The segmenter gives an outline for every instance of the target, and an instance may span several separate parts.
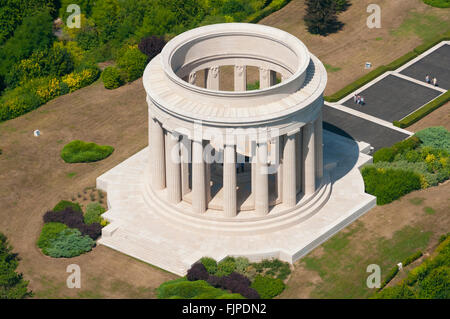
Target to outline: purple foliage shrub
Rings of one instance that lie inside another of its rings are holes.
[[[198,262],[199,263],[196,263],[188,270],[187,275],[187,279],[190,281],[203,280],[207,281],[209,277],[209,274],[205,267],[202,263]]]
[[[44,223],[55,222],[62,223],[70,228],[74,228],[79,230],[83,236],[87,235],[94,240],[101,236],[101,231],[102,227],[99,223],[95,223],[88,225],[84,224],[83,214],[82,212],[76,211],[70,207],[63,209],[65,210],[54,212],[56,211],[49,211],[45,213],[43,217]]]

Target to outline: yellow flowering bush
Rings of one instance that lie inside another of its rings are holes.
[[[60,82],[58,79],[54,78],[49,80],[50,81],[46,83],[37,87],[36,92],[37,95],[43,102],[44,103],[60,95],[61,95],[61,91]]]
[[[99,72],[97,69],[90,68],[92,69],[84,69],[83,71],[79,72],[74,72],[67,75],[62,78],[62,80],[69,88],[69,92],[72,92],[77,90],[92,83],[98,78]]]

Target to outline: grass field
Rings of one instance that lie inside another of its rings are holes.
[[[21,117],[0,124],[0,223],[0,231],[5,233],[22,259],[19,270],[23,272],[37,298],[155,298],[154,288],[176,276],[102,246],[95,247],[92,252],[69,260],[49,258],[43,255],[35,244],[41,230],[43,214],[61,199],[71,200],[71,197],[95,185],[96,178],[146,146],[148,142],[147,106],[142,81],[138,80],[115,90],[106,90],[100,82],[70,94],[60,97]],[[449,216],[443,213],[449,208],[449,183],[441,186],[413,193],[394,203],[373,209],[357,222],[298,262],[283,297],[367,297],[371,292],[360,286],[366,279],[365,268],[368,262],[378,262],[385,270],[403,256],[416,249],[435,245],[437,237],[449,229]],[[327,94],[332,93],[362,75],[364,62],[371,61],[374,67],[391,61],[407,52],[438,31],[436,24],[440,23],[443,32],[449,25],[449,12],[427,6],[419,0],[378,1],[383,11],[382,30],[368,30],[365,26],[365,9],[370,1],[356,1],[340,18],[346,25],[340,33],[325,38],[307,34],[301,18],[304,10],[303,1],[293,0],[288,6],[263,20],[262,23],[281,28],[297,36],[329,66]],[[101,162],[73,164],[64,163],[60,156],[61,147],[75,139],[91,141],[101,145],[112,145],[116,148],[113,154]],[[448,125],[448,104],[411,126],[418,130],[419,126]],[[73,263],[80,265],[82,273],[82,288],[78,290],[66,288],[66,267]],[[424,19],[419,18],[421,25],[428,26],[429,30],[418,30],[410,19],[417,19],[416,12],[424,15]],[[35,128],[43,132],[40,137],[33,137]],[[256,73],[250,72],[249,79],[254,82],[257,78]],[[409,201],[415,198],[423,198],[417,205]],[[425,212],[426,206],[434,210],[432,214]]]
[[[288,288],[279,298],[367,298],[375,292],[366,286],[366,279],[369,274],[366,270],[369,264],[378,264],[381,268],[383,278],[391,268],[418,250],[425,252],[425,256],[434,249],[440,236],[448,232],[450,225],[450,217],[448,213],[450,205],[450,181],[442,185],[424,190],[411,193],[391,204],[374,208],[361,218],[326,242],[295,264],[295,268],[288,283]],[[418,263],[413,263],[398,275],[403,276],[408,269],[415,267]]]
[[[328,83],[324,95],[330,95],[371,70],[364,70],[364,62],[372,62],[372,69],[381,65],[389,63],[408,52],[427,40],[450,29],[450,9],[435,8],[425,4],[420,0],[381,0],[376,2],[381,8],[381,29],[369,29],[365,23],[370,13],[366,12],[367,6],[374,2],[370,0],[351,1],[352,4],[347,11],[339,15],[339,20],[345,24],[343,29],[339,32],[326,37],[308,34],[303,19],[305,8],[303,0],[292,0],[287,6],[262,20],[260,23],[282,29],[293,34],[303,41],[310,51],[318,57],[324,64],[333,67],[328,69]]]

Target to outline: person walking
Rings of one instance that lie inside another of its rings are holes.
[[[357,103],[357,97],[356,92],[353,97],[354,104],[355,103]]]
[[[430,80],[430,76],[427,74],[425,78],[425,80],[429,85],[431,81]]]
[[[438,86],[437,82],[437,78],[435,76],[433,79],[433,84],[434,86]]]
[[[364,105],[365,103],[364,98],[365,97],[361,96],[361,105]]]
[[[358,95],[356,100],[358,101],[355,103],[360,104],[361,100],[361,96],[359,95]]]

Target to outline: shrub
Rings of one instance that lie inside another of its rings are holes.
[[[247,268],[248,268],[250,264],[248,259],[244,257],[237,257],[235,261],[236,271],[241,274],[244,274],[244,276],[247,272]]]
[[[204,257],[200,259],[200,261],[204,266],[210,275],[214,275],[216,273],[217,269],[217,261],[212,258],[208,257]]]
[[[375,294],[372,298],[377,299],[415,299],[415,295],[413,290],[405,284],[404,284],[396,286],[390,287],[385,288],[381,291]]]
[[[91,203],[87,205],[86,212],[84,216],[84,220],[85,224],[89,225],[95,223],[99,223],[99,225],[102,221],[101,215],[106,211],[105,208],[98,203]]]
[[[125,82],[131,82],[137,79],[142,76],[144,70],[147,64],[148,59],[146,55],[141,52],[136,46],[130,46],[124,50],[117,60],[117,64],[120,69],[124,71],[125,77]]]
[[[450,1],[448,0],[423,0],[423,2],[431,6],[441,8],[449,8],[450,6]]]
[[[70,228],[75,228],[79,230],[83,236],[87,235],[95,241],[99,236],[100,238],[102,226],[97,223],[93,223],[87,226],[84,222],[83,215],[81,212],[75,211],[69,207],[61,211],[50,211],[44,214],[43,219],[45,223],[49,223],[53,222],[62,223],[66,225]]]
[[[220,289],[212,287],[206,282],[202,280],[196,281],[188,281],[184,278],[180,278],[180,279],[162,284],[157,290],[158,298],[162,299],[175,298],[192,299],[197,297],[208,298],[217,298],[222,296],[226,294],[226,292]]]
[[[377,205],[383,205],[389,203],[414,190],[421,189],[421,179],[419,175],[414,172],[394,169],[378,169],[370,165],[362,168],[362,174],[365,184],[366,192],[377,197]]]
[[[405,259],[402,263],[404,267],[405,267],[421,257],[423,255],[421,251],[417,251],[417,252],[410,256],[406,258]]]
[[[152,59],[161,52],[166,43],[164,37],[156,36],[151,36],[143,38],[142,38],[138,46],[139,50],[147,56],[150,61]]]
[[[68,163],[78,163],[93,162],[101,160],[111,155],[114,150],[114,148],[110,146],[100,146],[94,143],[89,143],[78,140],[75,140],[65,145],[61,152],[61,156],[64,161]]]
[[[419,131],[414,135],[421,140],[424,146],[429,146],[438,149],[443,149],[450,153],[450,132],[444,127],[441,126],[437,127],[430,127]]]
[[[104,86],[107,89],[114,89],[119,87],[124,84],[124,81],[122,77],[121,73],[118,68],[114,67],[108,67],[106,68],[105,68],[101,75]]]
[[[379,289],[380,290],[382,290],[397,274],[399,270],[398,266],[397,265],[392,268],[391,269],[387,275],[385,279],[381,285]]]
[[[196,263],[188,270],[187,275],[187,279],[190,281],[204,280],[205,281],[207,280],[209,276],[208,272],[205,267],[202,263],[198,262],[199,263]]]
[[[216,275],[219,276],[225,276],[230,274],[234,271],[236,270],[236,266],[234,258],[227,257],[222,261],[218,263],[218,265]]]
[[[282,280],[265,276],[257,275],[251,285],[252,288],[256,290],[262,299],[271,299],[279,294],[285,289],[285,285]]]
[[[64,200],[61,200],[52,210],[56,212],[64,210],[67,208],[71,208],[75,211],[83,213],[82,212],[82,210],[79,204]]]
[[[79,230],[75,229],[65,229],[59,233],[57,237],[49,240],[49,244],[42,249],[43,253],[49,256],[56,258],[70,258],[81,255],[83,253],[91,251],[95,243],[89,236],[82,236]]]
[[[419,298],[434,299],[450,299],[450,267],[445,265],[434,269],[420,282],[418,286],[419,290],[418,295]]]
[[[17,253],[13,253],[12,248],[9,244],[5,235],[0,232],[0,300],[5,299],[23,299],[32,296],[32,292],[28,290],[28,281],[25,281],[22,274],[15,271],[19,265],[19,257]]]
[[[64,82],[68,87],[70,92],[73,92],[79,89],[89,85],[96,81],[100,74],[99,68],[90,67],[78,72],[74,72],[66,75],[62,78],[62,82]]]
[[[52,240],[58,237],[58,235],[64,230],[68,227],[64,224],[56,222],[51,222],[44,225],[37,243],[38,247],[42,249],[42,248],[49,247],[50,243],[50,240]]]

